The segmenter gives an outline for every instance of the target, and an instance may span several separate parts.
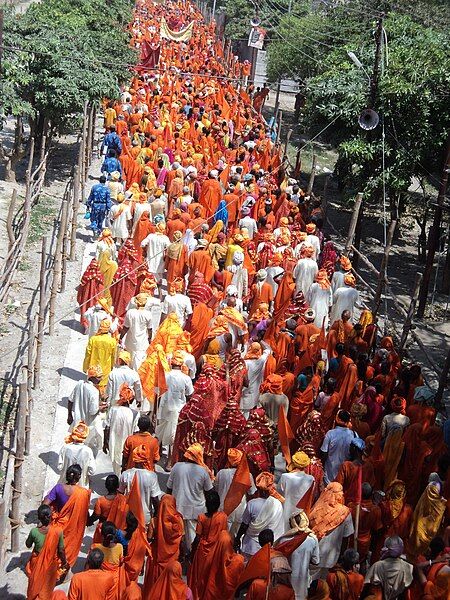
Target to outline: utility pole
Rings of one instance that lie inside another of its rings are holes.
[[[4,14],[4,9],[0,7],[0,75],[2,70],[3,54],[3,34]]]
[[[421,287],[417,315],[419,318],[423,318],[427,301],[430,281],[433,268],[434,260],[439,238],[439,231],[442,218],[443,210],[447,187],[450,168],[450,134],[446,146],[446,156],[440,182],[439,192],[434,214],[433,223],[429,233],[427,257],[424,274]]]
[[[375,57],[372,75],[370,78],[370,87],[368,108],[374,109],[378,90],[379,76],[379,71],[381,56],[381,52],[383,32],[383,24],[384,14],[378,20],[374,37],[376,46],[375,51]],[[359,250],[361,241],[364,206],[363,202],[358,216],[358,220],[356,225],[354,245],[357,250]],[[359,256],[356,252],[352,260],[354,269],[357,270],[359,261]],[[369,131],[369,141],[371,134]]]

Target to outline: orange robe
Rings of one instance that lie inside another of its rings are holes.
[[[167,275],[166,277],[168,285],[176,278],[183,278],[186,273],[187,267],[187,262],[188,258],[187,249],[183,244],[179,258],[177,259],[166,256],[165,262],[166,266]]]
[[[311,336],[320,334],[320,329],[312,323],[309,323],[298,326],[295,331],[296,335],[296,341],[298,345],[298,355],[299,359],[296,365],[296,371],[301,372],[307,367],[312,366],[314,361],[311,350],[314,349],[310,340]]]
[[[26,566],[26,572],[28,577],[27,600],[51,600],[54,588],[58,579],[58,573],[60,562],[57,555],[59,540],[62,529],[59,527],[50,525],[47,533],[44,544],[39,554],[33,552]]]
[[[294,396],[291,402],[290,411],[289,423],[293,432],[295,434],[298,428],[305,420],[309,412],[313,409],[314,401],[318,394],[321,376],[315,373],[304,392],[297,392]]]
[[[364,584],[364,578],[361,574],[354,572],[347,572],[340,568],[333,568],[329,573],[326,580],[329,587],[330,599],[333,600],[358,600],[362,591]]]
[[[378,506],[373,503],[371,499],[367,500],[361,500],[361,507],[359,520],[358,543],[358,550],[361,560],[365,559],[370,549],[372,539],[372,535],[374,535],[382,529],[381,510]],[[355,522],[356,512],[356,503],[350,503],[347,505],[351,508],[354,522]]]
[[[286,272],[280,281],[274,301],[274,309],[273,316],[274,320],[279,321],[283,319],[285,313],[289,306],[295,290],[295,282],[292,273]]]
[[[80,598],[88,600],[115,600],[116,594],[116,583],[114,573],[107,571],[94,569],[74,574],[70,583],[69,598]]]
[[[273,300],[273,290],[271,285],[265,282],[260,287],[259,284],[253,284],[251,289],[251,293],[252,303],[249,312],[250,318],[258,308],[261,303],[265,303],[270,304]]]
[[[123,449],[123,457],[127,459],[126,469],[130,469],[135,467],[132,457],[133,451],[136,447],[142,445],[146,448],[147,454],[147,464],[146,468],[151,471],[154,471],[154,463],[158,462],[160,458],[159,447],[159,441],[148,432],[138,432],[126,438]]]
[[[196,529],[196,533],[200,538],[188,576],[188,584],[193,594],[195,600],[202,599],[205,591],[205,586],[212,563],[212,559],[220,532],[227,530],[227,515],[223,512],[218,512],[209,517],[205,514],[199,515]]]
[[[93,543],[100,543],[102,540],[101,529],[103,522],[108,521],[113,522],[117,529],[125,529],[126,523],[126,515],[128,510],[126,497],[122,494],[118,493],[114,499],[110,500],[103,496],[98,498],[94,508],[94,515],[100,517],[93,538]]]
[[[190,341],[192,348],[192,353],[197,361],[199,360],[203,352],[203,348],[207,334],[209,330],[209,324],[214,314],[213,310],[203,303],[199,303],[193,308],[193,312],[191,316],[189,329],[191,334]]]
[[[278,585],[275,587],[270,587],[268,595],[267,592],[267,581],[263,579],[254,579],[250,586],[245,600],[295,600],[295,594],[293,588],[285,585]]]
[[[211,565],[206,582],[203,600],[233,600],[235,592],[240,576],[244,569],[244,557],[234,552],[232,542],[230,535],[227,531],[222,531],[219,535],[212,558]]]
[[[189,279],[189,283],[191,283],[197,271],[203,274],[205,279],[205,282],[209,284],[214,274],[214,268],[212,265],[212,261],[210,253],[207,249],[203,249],[199,250],[194,250],[189,257],[188,261],[188,265],[190,270]]]
[[[222,191],[220,183],[215,179],[208,179],[203,182],[200,193],[199,202],[205,209],[205,213],[206,219],[214,215],[217,209],[219,204],[222,197]]]
[[[53,518],[54,524],[62,528],[64,536],[66,560],[72,567],[79,554],[84,536],[87,520],[91,491],[77,486],[68,500],[59,513],[54,513]]]

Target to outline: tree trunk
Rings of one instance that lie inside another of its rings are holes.
[[[446,257],[443,274],[442,281],[442,293],[446,295],[450,295],[450,228],[447,235],[447,248]]]

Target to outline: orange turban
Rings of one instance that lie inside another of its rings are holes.
[[[171,283],[169,287],[169,295],[173,295],[177,293],[181,293],[183,289],[183,279],[179,277],[176,277]]]
[[[117,402],[118,405],[122,405],[131,403],[134,399],[135,395],[134,391],[125,383],[124,383],[120,386],[119,393],[119,398]]]
[[[89,433],[89,428],[84,421],[80,421],[74,428],[70,434],[65,438],[65,443],[83,443],[86,439]]]
[[[279,222],[280,226],[288,226],[289,224],[289,219],[286,217],[281,217]]]
[[[150,461],[150,455],[149,448],[142,444],[136,447],[135,447],[132,453],[132,460],[134,464],[142,464],[147,469]]]
[[[157,288],[157,284],[155,279],[153,275],[150,275],[145,278],[142,282],[140,286],[140,293],[145,293],[151,295],[153,295],[153,291]]]
[[[266,471],[259,474],[256,478],[255,483],[257,488],[261,490],[269,492],[270,495],[277,499],[281,502],[284,502],[284,498],[276,490],[274,484],[274,475],[271,473]]]
[[[351,271],[352,266],[351,262],[347,256],[341,256],[340,260],[340,264],[343,270],[346,271]]]
[[[259,321],[270,318],[269,307],[270,306],[266,303],[264,302],[259,304],[258,308],[254,311],[251,317],[251,321]]]
[[[280,375],[276,374],[270,374],[263,382],[260,389],[260,393],[269,393],[279,395],[283,393],[283,379]]]
[[[350,287],[355,287],[356,285],[356,281],[355,277],[351,274],[347,274],[346,276],[345,274],[344,281],[345,285],[349,286]]]
[[[103,241],[107,243],[109,245],[113,245],[114,241],[112,235],[111,230],[107,228],[104,228],[97,241]]]
[[[203,459],[203,455],[204,451],[202,445],[197,442],[188,447],[184,454],[184,458],[197,464],[205,468],[207,468],[205,464]]]
[[[109,332],[112,324],[110,319],[103,319],[100,323],[99,328],[97,332],[97,336],[99,334],[104,334]]]
[[[245,357],[245,359],[257,359],[261,357],[263,352],[262,349],[261,344],[258,342],[253,342],[249,347],[247,353]]]
[[[319,284],[322,289],[329,289],[330,287],[330,280],[329,282],[327,271],[324,269],[322,269],[318,271],[316,275],[315,280]]]
[[[179,366],[183,365],[185,357],[185,355],[183,351],[179,350],[175,351],[172,357],[171,362],[172,366]]]
[[[272,258],[270,262],[270,266],[279,266],[283,262],[283,258],[282,254],[278,253],[277,252]]]
[[[302,242],[306,240],[307,234],[306,232],[300,231],[296,233],[296,236],[299,242]]]
[[[316,230],[316,225],[313,223],[308,223],[306,226],[306,230],[307,234],[311,234],[315,232]]]
[[[143,193],[143,192],[139,194],[139,203],[145,203],[147,201],[147,197],[146,193]]]
[[[87,377],[90,378],[102,378],[103,376],[103,371],[100,365],[90,366],[87,372]]]
[[[222,315],[218,315],[213,321],[209,332],[207,337],[216,337],[224,334],[229,333],[228,320]]]
[[[304,246],[301,250],[301,258],[311,258],[314,254],[314,248],[311,246]]]
[[[406,405],[406,401],[404,397],[396,396],[392,399],[391,403],[391,407],[394,412],[402,414],[405,414]]]
[[[231,467],[236,467],[240,464],[243,454],[243,452],[235,448],[229,448],[227,452],[228,463],[229,463]]]

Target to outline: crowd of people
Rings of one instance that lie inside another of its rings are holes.
[[[376,319],[360,300],[349,257],[341,254],[326,236],[320,198],[306,196],[299,182],[287,175],[279,148],[260,111],[262,103],[244,83],[249,68],[226,56],[214,28],[188,0],[160,3],[138,0],[129,33],[147,66],[137,66],[130,85],[121,89],[119,99],[105,103],[102,174],[89,195],[86,214],[94,235],[96,252],[81,278],[77,297],[87,342],[82,369],[86,376],[76,384],[68,402],[68,433],[59,456],[60,483],[47,492],[25,545],[33,550],[28,566],[28,600],[67,598],[58,586],[69,579],[68,600],[230,600],[236,596],[250,600],[326,600],[450,598],[448,514],[450,456],[430,390],[424,383],[420,366],[401,359],[390,336],[382,335]],[[112,461],[103,496],[93,498],[90,487],[102,451]],[[161,39],[159,26],[162,16],[171,32],[182,32],[193,22],[191,39]],[[78,559],[87,528],[92,539],[83,571],[68,574]]]

